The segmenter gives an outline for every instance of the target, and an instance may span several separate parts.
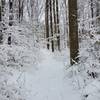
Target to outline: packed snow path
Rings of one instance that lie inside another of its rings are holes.
[[[32,68],[27,71],[25,75],[26,79],[26,89],[27,87],[30,91],[31,89],[29,96],[29,100],[81,100],[80,97],[81,96],[77,93],[76,92],[68,82],[65,77],[64,67],[62,63],[63,62],[60,62],[56,60],[52,57],[52,54],[51,54],[45,50],[43,50],[42,53],[44,56],[43,61],[38,66],[38,68],[36,72],[32,71],[33,70]]]

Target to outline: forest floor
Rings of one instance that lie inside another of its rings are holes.
[[[25,73],[25,79],[26,79],[25,83],[25,87],[29,90],[30,90],[29,100],[33,99],[36,100],[81,100],[80,94],[74,90],[69,81],[68,79],[67,81],[65,70],[64,64],[60,61],[56,61],[58,60],[54,58],[53,54],[46,50],[43,50],[41,51],[43,56],[44,57],[42,61],[37,67],[37,71],[35,73],[33,72],[34,66],[28,69],[27,70]]]

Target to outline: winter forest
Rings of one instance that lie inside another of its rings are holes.
[[[100,100],[100,0],[0,0],[0,100]]]

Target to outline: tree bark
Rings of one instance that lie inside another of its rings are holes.
[[[52,37],[51,44],[52,52],[54,52],[54,47],[53,34],[53,23],[52,10],[52,0],[50,0],[50,32]]]
[[[13,24],[13,16],[14,18],[13,13],[13,1],[11,0],[9,0],[9,26],[12,26]]]
[[[46,0],[45,7],[45,21],[46,33],[47,45],[47,49],[51,48],[50,47],[49,42],[49,0]]]
[[[70,48],[70,61],[71,65],[76,64],[74,63],[78,63],[79,59],[78,60],[79,49],[78,36],[78,29],[77,16],[77,0],[70,0],[68,1],[69,9],[69,34]]]
[[[0,6],[0,22],[2,21],[2,17],[1,8],[1,4]]]
[[[59,6],[58,8],[59,4],[58,6],[58,0],[56,0],[56,11],[57,21],[56,19],[57,23],[57,34],[58,36],[57,37],[58,49],[60,52],[60,35],[59,22]]]
[[[19,17],[19,24],[23,19],[23,12],[24,4],[24,0],[20,0],[18,1],[19,3],[19,15],[18,13]]]
[[[94,15],[93,3],[93,0],[90,0],[91,6],[91,15],[92,19],[93,19]],[[92,20],[91,24],[93,25],[94,24],[93,21],[94,20]]]

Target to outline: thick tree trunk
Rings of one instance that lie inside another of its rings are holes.
[[[79,59],[78,58],[79,49],[78,36],[78,29],[77,16],[77,0],[70,0],[68,1],[69,9],[69,33],[70,47],[70,61],[71,65],[75,64],[76,61],[77,63]]]

